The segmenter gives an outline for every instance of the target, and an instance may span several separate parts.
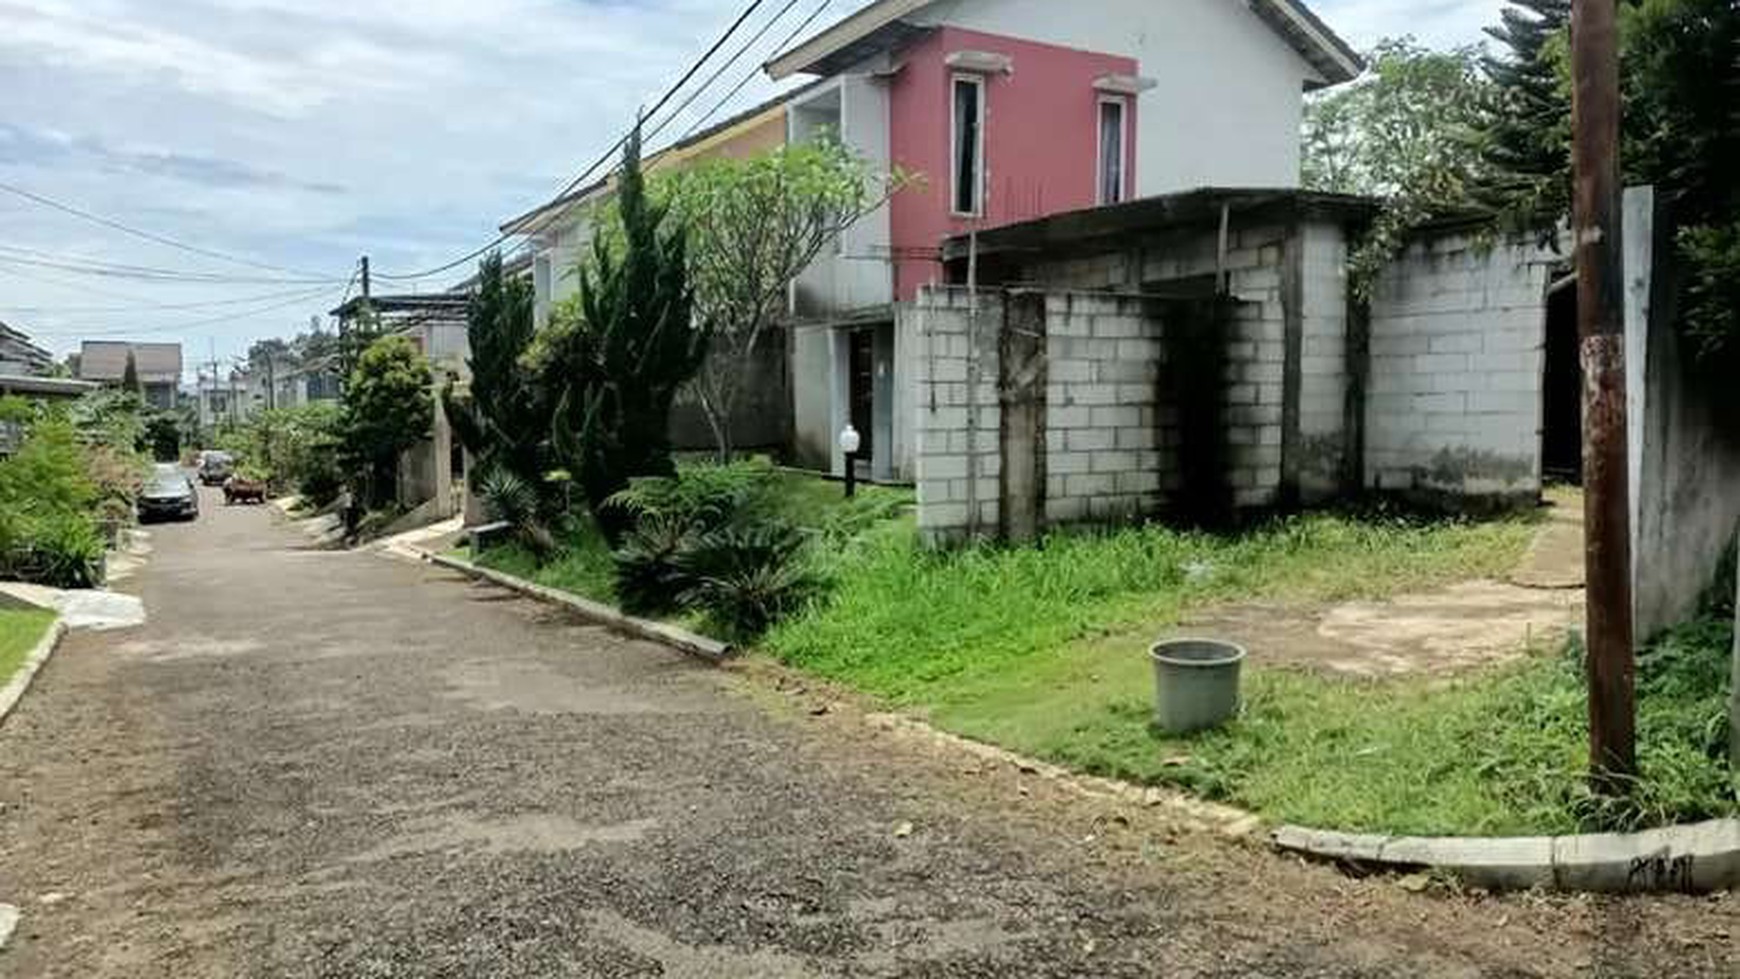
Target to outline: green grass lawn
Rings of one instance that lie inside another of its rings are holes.
[[[0,607],[0,687],[4,687],[24,662],[25,658],[41,639],[53,621],[54,613],[44,610]]]
[[[1576,664],[1548,650],[1522,664],[1452,683],[1336,680],[1279,669],[1246,671],[1246,708],[1241,719],[1216,733],[1166,740],[1151,729],[1152,677],[1144,642],[1193,607],[1240,599],[1324,601],[1379,597],[1509,570],[1527,545],[1535,524],[1522,518],[1476,523],[1307,514],[1227,537],[1148,527],[1101,535],[1055,536],[1039,547],[926,555],[905,532],[882,531],[842,571],[832,597],[769,634],[763,648],[781,659],[927,717],[943,728],[1086,771],[1148,783],[1177,785],[1284,820],[1345,829],[1422,833],[1514,833],[1570,831],[1580,825],[1634,825],[1735,811],[1707,731],[1725,693],[1726,636],[1718,627],[1678,637],[1643,668],[1642,744],[1648,776],[1630,807],[1600,807],[1582,791],[1584,758],[1583,696]]]

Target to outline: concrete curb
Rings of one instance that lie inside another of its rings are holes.
[[[1740,819],[1726,819],[1625,834],[1593,834],[1552,837],[1485,838],[1430,838],[1341,833],[1287,825],[1274,832],[1273,843],[1279,849],[1357,866],[1398,871],[1437,869],[1455,873],[1465,884],[1496,890],[1539,888],[1602,893],[1703,893],[1740,887]]]
[[[627,635],[660,643],[715,665],[728,661],[733,651],[729,645],[674,626],[630,616],[615,608],[556,589],[540,585],[457,558],[416,549],[424,561],[493,583],[536,599],[565,608],[585,618]]]
[[[38,671],[57,648],[67,629],[63,617],[57,615],[47,631],[27,656],[18,670],[0,691],[0,724],[2,724],[21,699]]]

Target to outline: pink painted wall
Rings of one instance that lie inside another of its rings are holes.
[[[900,54],[903,66],[890,82],[891,155],[895,164],[925,176],[924,182],[897,195],[891,203],[890,232],[895,251],[895,299],[911,300],[919,287],[942,276],[938,263],[915,255],[975,226],[990,227],[1097,204],[1098,123],[1099,97],[1093,82],[1104,74],[1137,75],[1139,63],[1130,58],[1094,53],[946,26]],[[1013,58],[1013,74],[985,74],[984,154],[986,175],[983,217],[963,218],[951,215],[951,112],[953,71],[945,62],[950,53],[965,50],[999,53]],[[1136,98],[1126,97],[1126,195],[1133,194],[1135,166]]]

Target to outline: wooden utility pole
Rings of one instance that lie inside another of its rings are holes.
[[[1622,793],[1636,771],[1633,615],[1631,587],[1620,174],[1619,169],[1620,111],[1616,0],[1574,0],[1572,15],[1574,242],[1578,280],[1577,293],[1584,391],[1583,408],[1587,607],[1586,634],[1591,766],[1598,791]]]
[[[365,304],[371,299],[371,273],[369,256],[363,255],[360,260],[360,291]]]

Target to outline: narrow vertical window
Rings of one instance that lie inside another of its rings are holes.
[[[982,194],[984,89],[982,79],[962,76],[953,80],[953,164],[952,209],[955,214],[977,216],[982,212]]]
[[[1125,117],[1125,102],[1121,99],[1102,99],[1099,104],[1098,199],[1101,205],[1121,203],[1125,195],[1126,130]]]

